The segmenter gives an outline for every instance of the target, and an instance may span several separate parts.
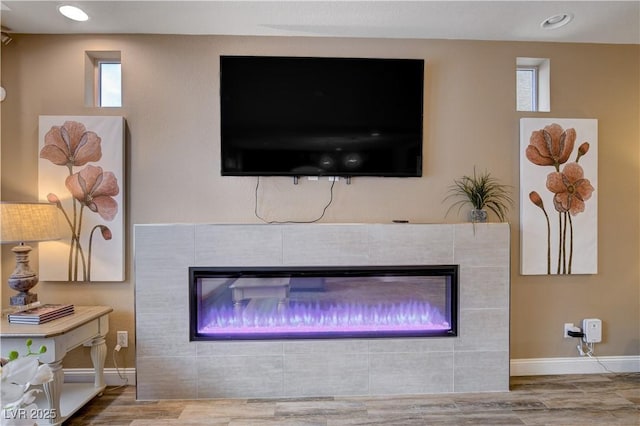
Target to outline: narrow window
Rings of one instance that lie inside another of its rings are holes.
[[[549,59],[543,58],[522,58],[518,57],[516,63],[516,107],[517,111],[525,111],[550,112],[550,63]]]
[[[538,71],[537,67],[517,67],[517,111],[537,111],[537,102],[538,98],[537,87]]]
[[[87,51],[85,59],[85,106],[90,107],[122,107],[122,74],[121,57],[119,51]]]
[[[121,78],[121,62],[105,61],[99,61],[98,66],[99,102],[99,106],[104,107],[122,107]]]

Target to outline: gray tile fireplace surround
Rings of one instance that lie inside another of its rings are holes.
[[[151,224],[134,226],[137,399],[186,399],[227,397],[257,398],[507,391],[509,384],[509,224],[332,224],[264,225],[260,224]],[[188,266],[281,266],[392,265],[437,265],[460,264],[460,290],[458,336],[445,338],[412,338],[198,342],[189,342]]]

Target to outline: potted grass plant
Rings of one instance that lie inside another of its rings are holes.
[[[511,195],[511,187],[507,185],[502,184],[488,172],[477,174],[474,166],[474,171],[472,176],[465,175],[458,179],[454,180],[454,184],[450,186],[446,200],[457,199],[448,209],[447,214],[454,208],[458,206],[458,213],[464,207],[468,205],[472,207],[470,214],[470,220],[474,223],[487,221],[488,211],[492,211],[498,218],[501,222],[505,221],[510,207],[514,204]]]

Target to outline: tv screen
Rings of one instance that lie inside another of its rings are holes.
[[[423,106],[424,61],[415,59],[231,56],[220,56],[221,138],[221,174],[231,176],[367,176],[418,177],[422,175]]]

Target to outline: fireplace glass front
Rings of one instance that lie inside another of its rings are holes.
[[[353,338],[457,336],[458,280],[458,265],[437,266],[318,267],[189,267],[190,299],[190,340],[251,340],[274,339]]]

